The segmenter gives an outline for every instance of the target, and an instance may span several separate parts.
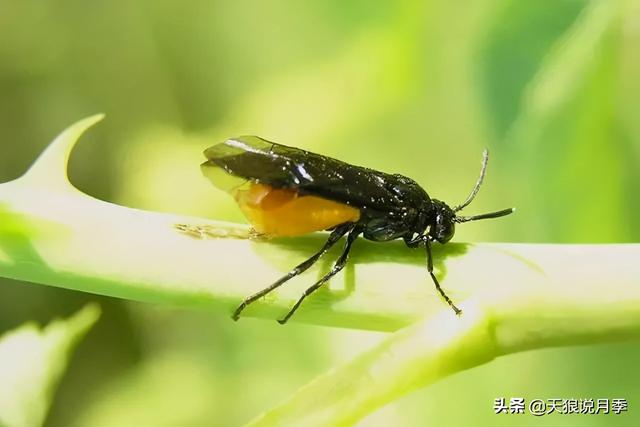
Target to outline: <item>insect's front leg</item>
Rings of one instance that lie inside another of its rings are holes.
[[[441,287],[433,271],[433,262],[431,248],[431,242],[429,236],[423,236],[422,240],[423,240],[425,245],[427,258],[427,265],[428,271],[438,291],[448,304],[454,311],[456,315],[460,315],[462,312],[452,301],[449,297],[444,291]]]

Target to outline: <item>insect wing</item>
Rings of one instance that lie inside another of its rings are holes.
[[[286,156],[278,152],[280,147],[288,148],[254,136],[245,136],[226,141],[208,148],[204,153],[209,160],[202,165],[203,170],[219,168],[232,176],[266,184],[276,188],[293,188],[299,186],[301,182],[292,169],[292,161]],[[220,187],[226,189],[230,183],[221,176],[214,176],[206,175],[217,185],[216,180],[220,182]],[[305,152],[291,147],[289,157],[304,157]]]
[[[398,179],[392,175],[353,165],[325,156],[267,141],[256,136],[242,136],[208,148],[204,153],[209,160],[202,164],[203,173],[218,187],[228,191],[243,183],[242,179],[265,184],[275,188],[296,188],[302,193],[321,197],[361,208],[365,207],[386,211],[402,207],[402,200],[390,189]],[[231,178],[213,171],[215,169],[226,172]]]

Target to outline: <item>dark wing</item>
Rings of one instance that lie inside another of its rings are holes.
[[[203,170],[208,170],[207,176],[218,186],[227,191],[241,184],[243,180],[262,183],[277,188],[294,188],[303,193],[314,195],[358,207],[386,211],[402,208],[405,204],[402,191],[398,186],[403,184],[402,180],[410,181],[411,186],[418,184],[408,178],[397,175],[392,175],[366,168],[352,165],[338,160],[299,149],[271,142],[255,136],[242,136],[208,148],[204,153],[209,160],[202,164]],[[225,174],[215,174],[217,168],[224,170]],[[427,193],[420,189],[424,196],[428,201]]]

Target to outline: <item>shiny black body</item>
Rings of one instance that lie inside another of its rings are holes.
[[[445,204],[431,198],[414,180],[399,174],[390,174],[346,163],[339,160],[264,140],[257,137],[240,137],[212,147],[205,152],[210,161],[234,176],[256,181],[277,188],[296,188],[301,195],[308,194],[343,203],[358,208],[361,213],[359,225],[365,238],[375,241],[386,241],[402,238],[408,241],[425,230],[427,225],[435,223],[436,216],[447,211]]]
[[[351,164],[296,148],[270,142],[255,136],[244,136],[213,146],[204,152],[209,161],[202,164],[203,170],[210,167],[223,169],[230,176],[268,185],[275,188],[296,189],[301,196],[307,194],[342,203],[356,208],[361,212],[358,222],[340,224],[335,227],[323,249],[272,285],[246,299],[234,313],[235,320],[246,306],[308,268],[336,242],[347,234],[347,241],[342,255],[329,273],[306,292],[280,323],[285,323],[306,296],[317,289],[344,266],[352,243],[360,235],[367,239],[380,242],[401,239],[410,247],[424,245],[427,252],[427,267],[438,290],[456,313],[461,313],[441,288],[433,272],[430,241],[448,242],[454,234],[456,222],[501,216],[511,213],[512,209],[470,218],[456,217],[456,211],[468,205],[480,186],[486,165],[486,153],[481,176],[472,194],[461,207],[452,209],[447,204],[431,198],[423,188],[413,180],[400,174],[390,174]]]

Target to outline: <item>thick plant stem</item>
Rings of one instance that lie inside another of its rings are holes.
[[[401,242],[378,244],[359,240],[354,244],[352,262],[327,288],[307,299],[291,321],[385,331],[399,330],[373,349],[311,383],[285,403],[256,420],[254,425],[349,425],[376,408],[412,390],[428,385],[443,377],[486,362],[501,355],[535,348],[636,338],[640,337],[640,250],[640,245],[450,244],[434,247],[435,271],[450,296],[464,312],[457,317],[439,297],[427,274],[423,250],[409,250]],[[58,137],[23,178],[0,185],[0,276],[133,300],[218,309],[230,314],[244,297],[265,286],[322,246],[326,233],[295,239],[256,240],[246,227],[195,218],[137,210],[97,200],[75,189],[66,178],[66,161],[79,135],[102,117],[97,116],[78,122]],[[276,319],[286,313],[305,287],[326,271],[335,252],[330,252],[327,263],[319,265],[247,308],[242,315]]]
[[[432,315],[413,325],[392,334],[380,344],[349,362],[316,379],[279,406],[267,412],[248,425],[254,426],[342,426],[352,425],[367,414],[409,392],[424,387],[452,374],[486,363],[499,356],[530,349],[640,338],[640,268],[630,257],[637,252],[637,245],[601,246],[550,246],[525,247],[527,256],[540,268],[537,274],[494,278],[502,285],[490,287],[488,293],[478,289],[478,295],[462,304],[463,315],[457,318],[448,309]],[[550,252],[558,257],[555,261],[548,258]]]
[[[252,239],[247,227],[195,218],[137,210],[97,200],[75,189],[66,179],[66,161],[78,136],[102,117],[96,116],[75,124],[57,138],[28,172],[20,179],[0,185],[0,276],[134,300],[219,309],[231,314],[242,298],[264,287],[319,248],[327,236],[323,233],[301,238],[264,241]],[[553,344],[561,327],[571,328],[577,312],[608,312],[625,313],[630,325],[637,325],[638,287],[640,245],[547,245],[451,243],[433,248],[436,273],[455,302],[461,303],[470,298],[490,301],[494,312],[507,313],[519,324],[553,326],[552,330],[528,331]],[[409,249],[399,242],[380,244],[359,240],[354,245],[351,264],[324,289],[309,298],[291,320],[318,324],[386,331],[396,330],[445,307],[427,276],[423,251]],[[330,252],[325,263],[317,266],[248,308],[242,315],[275,319],[286,313],[305,287],[325,271],[336,253]],[[509,329],[499,329],[499,333],[511,336]],[[522,347],[515,336],[513,348]],[[619,334],[626,334],[622,322]]]

